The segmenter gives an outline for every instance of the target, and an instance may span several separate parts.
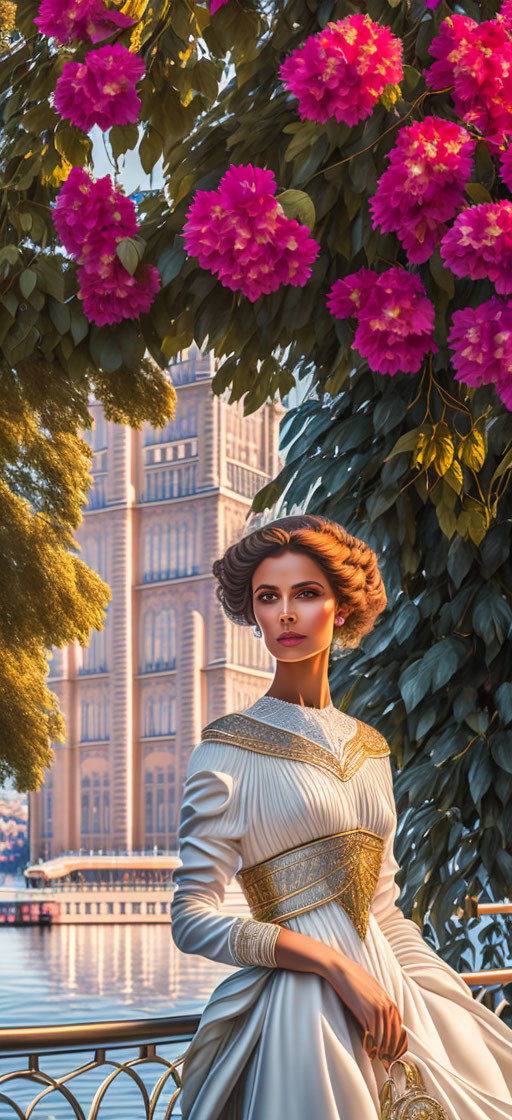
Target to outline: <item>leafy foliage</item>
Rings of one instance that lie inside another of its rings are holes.
[[[384,617],[349,657],[332,658],[331,691],[342,708],[379,727],[387,737],[398,768],[395,787],[399,817],[396,857],[403,869],[401,906],[419,922],[428,914],[434,942],[438,938],[448,959],[458,967],[473,967],[470,928],[451,923],[453,912],[462,913],[467,895],[496,900],[510,898],[512,879],[512,668],[510,634],[512,622],[511,491],[503,488],[503,452],[510,435],[510,420],[503,405],[491,405],[487,389],[469,390],[463,411],[446,404],[449,382],[434,382],[430,394],[419,394],[409,375],[397,375],[391,382],[358,368],[337,397],[306,401],[282,418],[282,438],[287,461],[280,475],[254,498],[254,510],[272,504],[277,515],[289,502],[336,520],[376,548],[389,601]],[[412,435],[421,425],[429,408],[431,429],[442,423],[441,435],[431,443],[435,454],[418,458]],[[486,966],[501,967],[507,960],[501,919],[501,942],[489,932],[483,957]],[[458,464],[462,489],[467,490],[460,513],[454,512],[458,494],[446,479],[447,459]],[[447,440],[454,438],[456,418],[462,431],[478,420],[472,443],[460,436],[447,454]],[[470,482],[478,484],[481,501],[470,495]],[[492,522],[482,521],[482,508],[493,510]]]
[[[108,137],[114,163],[136,146],[147,173],[162,159],[167,188],[144,201],[136,256],[158,266],[163,287],[146,316],[122,329],[90,327],[79,309],[74,268],[56,252],[49,205],[69,164],[84,165],[91,159],[91,139],[57,118],[50,97],[66,58],[80,58],[82,49],[55,51],[33,31],[36,0],[21,0],[18,9],[19,42],[0,64],[4,127],[2,166],[5,186],[0,264],[0,341],[10,367],[40,351],[72,381],[90,375],[110,408],[116,409],[117,388],[133,387],[144,348],[161,364],[193,341],[213,349],[221,361],[212,388],[244,403],[246,414],[291,387],[296,376],[313,378],[310,397],[282,421],[287,461],[280,475],[254,497],[254,510],[297,504],[338,520],[380,551],[389,610],[352,659],[332,662],[332,691],[344,707],[383,728],[399,767],[396,788],[401,820],[396,853],[404,867],[404,904],[419,923],[426,916],[452,964],[469,959],[469,942],[452,916],[468,894],[492,898],[510,897],[512,890],[512,708],[510,636],[512,618],[510,549],[512,444],[511,417],[491,386],[473,390],[455,380],[446,341],[453,311],[490,299],[491,284],[454,278],[437,251],[417,269],[435,306],[437,350],[418,375],[377,376],[353,350],[351,326],[329,316],[324,299],[333,282],[356,270],[408,263],[397,237],[372,230],[369,203],[401,124],[433,114],[456,120],[449,92],[428,90],[425,80],[429,48],[449,5],[428,11],[423,1],[369,0],[362,8],[403,40],[405,69],[401,98],[354,127],[298,119],[296,103],[278,79],[280,65],[307,36],[355,10],[347,0],[230,1],[211,18],[206,2],[128,0],[121,9],[140,19],[136,28],[115,37],[145,58],[140,126],[113,127]],[[308,224],[322,248],[305,288],[284,288],[253,303],[229,291],[185,254],[181,230],[196,189],[215,189],[230,163],[249,163],[274,170],[286,214]],[[486,141],[478,140],[473,181],[465,188],[468,202],[496,201],[508,195]],[[478,20],[495,16],[495,0],[461,0],[456,9]],[[499,944],[491,931],[485,941],[486,963],[501,963]],[[136,258],[128,245],[121,250],[129,268]]]

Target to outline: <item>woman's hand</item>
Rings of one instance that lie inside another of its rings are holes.
[[[334,950],[328,950],[322,973],[355,1017],[365,1033],[363,1044],[371,1059],[377,1057],[387,1064],[394,1059],[403,1055],[408,1047],[407,1035],[401,1021],[400,1014],[396,1005],[378,981],[365,969],[356,962]]]
[[[275,944],[274,953],[277,966],[302,971],[316,972],[329,982],[359,1023],[364,1033],[364,1046],[371,1059],[377,1057],[387,1064],[392,1060],[404,1054],[408,1047],[407,1035],[402,1025],[398,1008],[375,978],[365,969],[356,962],[314,938],[282,927]]]

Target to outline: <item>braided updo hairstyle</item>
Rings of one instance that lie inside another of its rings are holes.
[[[256,621],[252,605],[252,574],[264,559],[285,549],[308,554],[322,569],[335,596],[338,610],[350,612],[341,626],[334,627],[333,640],[347,649],[356,648],[364,635],[372,629],[376,618],[385,609],[387,598],[375,552],[362,540],[349,534],[341,525],[323,516],[304,514],[279,518],[252,531],[230,546],[222,557],[213,563],[212,570],[218,582],[216,594],[227,617],[232,621],[241,625],[254,625]]]

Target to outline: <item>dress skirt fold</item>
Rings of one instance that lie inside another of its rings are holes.
[[[312,840],[353,829],[368,829],[384,839],[382,866],[372,901],[367,931],[362,940],[346,911],[334,899],[288,919],[282,925],[314,937],[362,966],[376,978],[396,1004],[409,1037],[406,1057],[417,1064],[427,1089],[443,1105],[450,1120],[512,1120],[512,1031],[488,1008],[474,1000],[467,985],[447,963],[427,945],[415,923],[405,918],[398,906],[397,865],[393,852],[396,818],[389,754],[365,755],[344,781],[314,763],[314,749],[308,762],[205,738],[192,753],[182,807],[180,834],[181,866],[175,874],[176,888],[172,906],[172,933],[178,948],[235,966],[228,935],[238,916],[220,913],[225,887],[240,867],[246,868]],[[181,1101],[183,1120],[376,1120],[380,1117],[379,1091],[387,1075],[381,1062],[369,1058],[362,1046],[362,1030],[329,983],[317,974],[253,965],[233,970],[210,996],[184,1062]],[[245,711],[256,727],[287,730],[341,759],[349,757],[358,721],[334,708],[309,709],[265,696]]]

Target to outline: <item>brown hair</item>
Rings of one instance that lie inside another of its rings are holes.
[[[364,634],[372,630],[376,617],[385,609],[387,598],[375,552],[362,540],[349,534],[341,525],[323,516],[305,514],[279,518],[252,531],[229,547],[223,557],[213,562],[212,571],[218,582],[216,594],[228,619],[242,625],[252,625],[256,623],[252,603],[252,575],[259,564],[267,557],[285,549],[307,553],[321,567],[336,597],[337,607],[342,613],[350,611],[342,625],[334,628],[333,638],[347,648],[356,648]]]

